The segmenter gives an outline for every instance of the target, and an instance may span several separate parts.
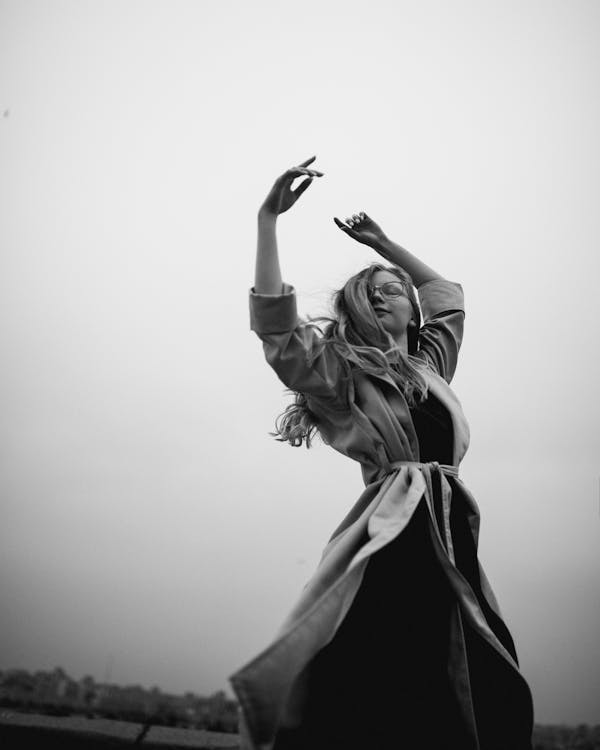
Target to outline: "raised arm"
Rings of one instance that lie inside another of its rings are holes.
[[[297,315],[295,290],[289,285],[283,283],[279,264],[276,231],[277,216],[289,209],[312,182],[313,178],[323,176],[322,172],[307,167],[317,158],[312,157],[301,164],[288,170],[277,179],[259,211],[255,285],[250,294],[251,327],[262,340],[266,358],[282,382],[289,388],[313,397],[332,401],[338,399],[343,385],[340,375],[340,362],[332,349],[320,347],[320,334],[314,326],[305,324]],[[295,178],[307,176],[294,191],[290,188]]]
[[[339,228],[355,240],[372,248],[387,261],[404,269],[412,278],[414,285],[418,288],[429,281],[441,279],[440,275],[407,250],[388,238],[378,224],[363,212],[355,214],[344,223],[337,218],[333,220]]]
[[[255,272],[255,293],[279,295],[283,287],[278,254],[276,231],[277,216],[291,208],[300,196],[310,185],[314,177],[321,177],[324,173],[307,167],[317,158],[313,156],[298,166],[290,168],[276,180],[271,190],[259,210],[258,217],[258,227],[257,250]],[[304,175],[308,177],[298,185],[295,190],[290,189],[294,179]]]

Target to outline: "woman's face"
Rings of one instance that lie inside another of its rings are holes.
[[[389,271],[377,271],[373,275],[369,284],[370,289],[368,293],[370,302],[383,328],[395,339],[404,335],[413,316],[412,307],[405,287],[403,287],[401,296],[394,297],[388,296],[380,289],[372,289],[388,282],[402,283],[398,277]]]

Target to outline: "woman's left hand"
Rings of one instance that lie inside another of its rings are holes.
[[[386,236],[378,224],[374,221],[363,211],[358,214],[354,214],[351,218],[347,218],[345,224],[334,216],[334,221],[339,228],[352,238],[361,243],[377,249],[386,238]]]

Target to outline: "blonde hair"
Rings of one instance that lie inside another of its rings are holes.
[[[414,357],[417,351],[421,317],[411,278],[402,268],[374,263],[350,278],[333,296],[333,318],[320,318],[307,324],[315,326],[322,334],[312,353],[313,360],[326,347],[331,348],[342,363],[346,376],[351,377],[352,370],[358,369],[369,374],[391,376],[404,395],[409,405],[413,406],[424,400],[427,394],[427,386],[421,371],[423,364]],[[386,271],[395,275],[405,287],[412,308],[413,318],[407,332],[408,342],[408,355],[399,348],[392,337],[382,326],[369,299],[368,288],[374,274],[379,271]],[[276,420],[276,439],[296,447],[304,443],[308,449],[315,434],[319,432],[318,417],[310,410],[305,393],[292,391],[295,395],[295,399]],[[317,323],[326,323],[323,328]]]

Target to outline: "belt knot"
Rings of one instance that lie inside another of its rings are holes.
[[[407,461],[397,461],[389,463],[389,467],[382,467],[387,474],[406,466],[413,466],[419,468],[429,467],[431,469],[438,470],[445,475],[459,478],[459,470],[458,466],[445,464],[441,464],[435,461],[429,462]]]

